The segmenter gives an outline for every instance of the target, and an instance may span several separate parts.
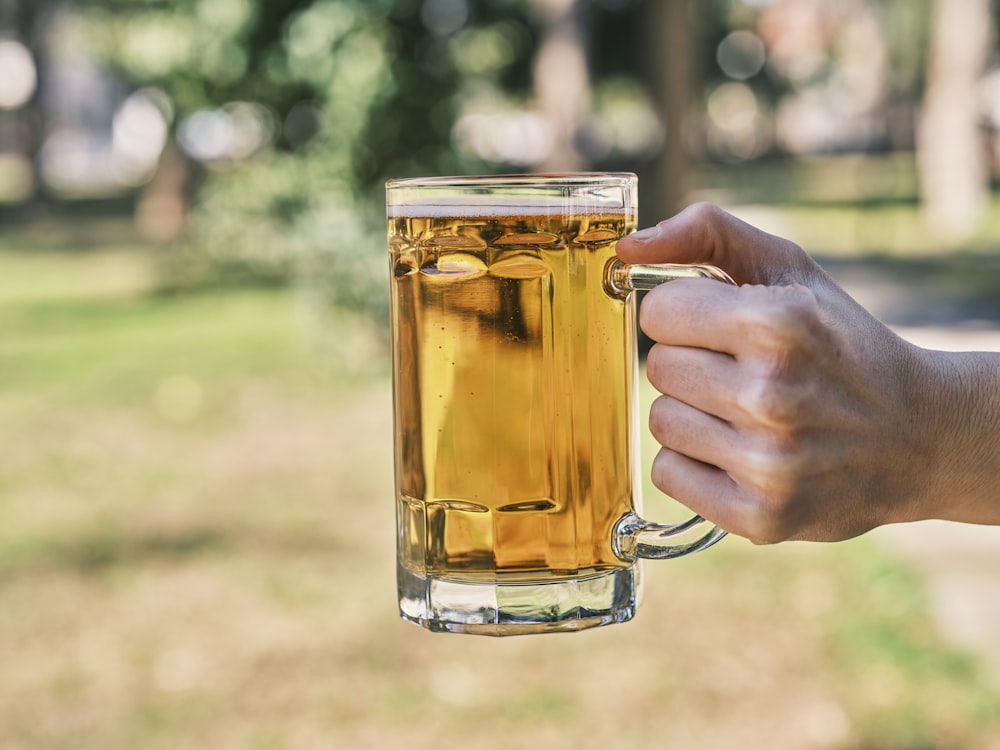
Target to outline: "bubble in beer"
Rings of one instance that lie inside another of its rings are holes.
[[[421,273],[432,275],[443,275],[451,278],[462,277],[472,277],[484,274],[488,268],[482,259],[474,255],[455,253],[451,253],[446,255],[433,257],[420,267]]]

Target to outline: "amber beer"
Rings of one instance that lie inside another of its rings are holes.
[[[402,206],[390,220],[393,301],[400,324],[394,342],[399,374],[397,400],[400,543],[405,567],[438,577],[469,582],[577,577],[627,565],[611,549],[613,525],[631,509],[632,487],[629,409],[632,370],[622,366],[622,353],[631,350],[631,319],[621,313],[627,302],[602,293],[604,268],[614,255],[615,241],[633,228],[626,213],[573,214],[573,207],[510,206],[491,214],[481,206]]]
[[[391,273],[398,576],[401,616],[431,629],[502,634],[580,628],[630,619],[638,599],[636,554],[625,555],[616,543],[616,527],[638,512],[634,393],[636,376],[634,303],[631,296],[608,292],[608,273],[617,241],[635,228],[635,178],[631,174],[537,179],[485,178],[389,182],[387,210]]]

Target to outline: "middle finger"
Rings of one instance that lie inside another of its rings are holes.
[[[647,378],[656,390],[701,411],[731,423],[739,412],[736,401],[740,364],[730,355],[704,349],[656,344],[651,349],[647,357]]]

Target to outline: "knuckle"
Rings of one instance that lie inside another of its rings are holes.
[[[765,374],[761,374],[747,382],[736,392],[736,404],[740,411],[753,422],[768,424],[773,424],[782,420],[784,414],[780,413],[782,400],[775,394],[776,386],[773,379]]]
[[[792,384],[780,368],[768,367],[746,381],[736,392],[735,398],[737,410],[744,415],[744,419],[747,423],[767,428],[787,438],[793,438],[798,434],[800,420],[805,411],[806,402],[811,398],[808,382],[800,384]]]
[[[804,460],[792,441],[770,440],[765,447],[745,451],[743,455],[743,473],[748,483],[759,491],[763,497],[773,499],[777,506],[783,506],[795,495],[799,477],[804,466]]]
[[[806,464],[800,454],[785,445],[776,443],[764,448],[744,452],[740,479],[748,505],[747,524],[747,538],[765,544],[781,542],[795,537],[802,527],[801,479]]]
[[[795,537],[798,527],[791,512],[784,506],[779,506],[770,498],[760,498],[748,517],[745,536],[758,544],[774,544],[789,540]]]
[[[823,358],[827,339],[820,320],[817,302],[811,291],[802,287],[765,288],[760,295],[760,301],[754,300],[741,308],[742,336],[747,345],[744,355],[748,374],[735,394],[736,406],[750,422],[777,429],[794,430],[808,410],[809,402],[816,398],[817,380],[809,375],[812,363]]]
[[[684,216],[697,224],[713,225],[719,221],[725,216],[725,212],[717,205],[707,201],[697,201],[686,207],[683,211]]]
[[[819,303],[813,291],[803,285],[793,284],[782,286],[758,286],[746,285],[739,290],[743,298],[737,312],[738,319],[750,341],[780,347],[789,347],[799,345],[818,330],[820,323],[820,310]]]
[[[699,238],[699,244],[705,248],[718,248],[725,244],[722,240],[723,225],[729,215],[716,205],[705,201],[699,201],[688,206],[682,213],[683,220],[695,231],[695,237]],[[713,253],[710,249],[708,253],[709,258]]]

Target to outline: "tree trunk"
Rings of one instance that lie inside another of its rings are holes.
[[[541,171],[552,172],[576,171],[584,167],[584,161],[574,143],[577,130],[590,105],[590,84],[588,72],[582,10],[575,0],[534,0],[536,11],[541,18],[541,38],[534,62],[534,91],[537,108],[548,124],[552,135],[552,147],[548,156],[540,166]]]
[[[39,43],[43,16],[48,5],[40,0],[0,0],[0,29],[13,30],[15,40],[25,45],[31,53],[36,69],[36,87],[31,99],[20,108],[7,114],[12,133],[11,143],[1,144],[5,147],[11,147],[31,165],[31,181],[25,188],[25,194],[19,198],[22,214],[41,206],[42,195],[39,189],[40,180],[37,173],[37,159],[44,128],[44,112],[41,105],[43,88],[46,82],[44,76],[44,59],[45,51]]]
[[[988,198],[988,178],[984,137],[980,126],[979,83],[986,66],[992,42],[990,0],[935,0],[930,39],[926,88],[918,121],[917,144],[923,207],[929,228],[944,242],[957,243],[969,237],[977,228],[985,212]]]
[[[640,224],[650,224],[673,214],[683,206],[691,189],[691,160],[688,133],[700,72],[697,62],[700,45],[700,33],[692,0],[658,0],[646,4],[644,21],[645,37],[642,42],[646,51],[644,59],[649,61],[648,77],[654,99],[666,124],[664,144],[658,156],[641,176],[640,193]]]

